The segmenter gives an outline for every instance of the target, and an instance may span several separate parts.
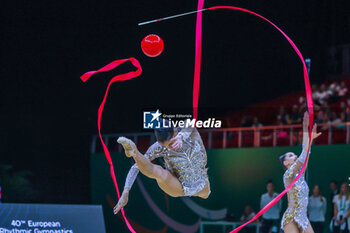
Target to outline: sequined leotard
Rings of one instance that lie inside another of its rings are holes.
[[[288,207],[283,216],[281,226],[282,230],[285,225],[293,221],[294,221],[303,232],[306,232],[307,228],[310,223],[307,217],[307,210],[308,202],[309,188],[305,180],[305,173],[303,173],[299,179],[294,185],[287,193],[288,197]],[[298,175],[305,160],[307,152],[303,149],[301,154],[297,160],[284,174],[283,178],[285,189],[289,186]]]
[[[197,130],[190,129],[184,129],[179,132],[179,134],[181,133],[183,140],[183,146],[176,150],[170,149],[161,145],[160,143],[156,142],[150,147],[144,155],[146,157],[152,161],[157,158],[162,157],[164,158],[166,170],[167,169],[178,178],[183,187],[184,195],[187,196],[192,196],[202,190],[207,184],[208,177],[207,176],[207,167],[206,169],[207,158],[206,151],[201,138]],[[131,188],[139,172],[139,169],[136,162],[131,168],[127,176],[124,188]]]

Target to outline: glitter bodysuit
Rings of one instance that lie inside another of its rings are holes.
[[[303,232],[307,232],[306,231],[310,223],[307,217],[307,210],[308,202],[309,188],[305,180],[305,173],[303,173],[299,179],[294,185],[287,193],[288,197],[288,207],[283,216],[281,226],[282,230],[285,225],[293,221],[294,221]],[[285,189],[289,186],[298,175],[305,160],[307,152],[303,149],[302,153],[297,160],[284,174],[283,178]]]
[[[183,145],[181,148],[174,150],[163,146],[157,142],[150,147],[144,155],[147,158],[152,161],[157,158],[161,157],[165,160],[165,168],[178,178],[183,187],[184,195],[187,196],[192,196],[202,190],[207,184],[208,179],[206,166],[207,162],[207,158],[206,151],[201,138],[197,130],[189,129],[182,129],[179,133],[183,139]],[[131,188],[139,172],[139,169],[136,162],[131,168],[127,176],[124,188]]]

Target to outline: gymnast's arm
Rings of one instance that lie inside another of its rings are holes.
[[[323,133],[317,133],[317,124],[314,124],[313,129],[312,127],[311,138],[311,143],[309,143],[309,137],[308,130],[304,129],[303,138],[303,152],[307,153],[308,149],[309,151],[309,155],[311,153],[311,148],[309,149],[309,144],[312,145],[314,139],[315,139],[321,135]],[[306,162],[306,164],[304,172],[304,174],[308,165],[309,157],[308,155],[308,157],[306,161],[305,160],[306,159],[305,157],[301,158],[301,155],[298,159],[300,167],[303,165],[304,161]]]
[[[306,163],[306,167],[305,167],[304,171],[305,173],[308,164],[309,156],[308,157],[307,161],[306,161],[305,160],[306,158],[306,154],[308,150],[309,150],[309,153],[311,153],[311,148],[309,148],[309,123],[308,114],[309,113],[305,112],[303,120],[303,140],[302,144],[303,148],[302,154],[303,152],[305,155],[298,158],[299,164],[298,169],[304,164],[304,160],[305,161]],[[312,140],[311,142],[310,146],[312,144]]]
[[[303,147],[301,155],[299,157],[295,163],[287,170],[286,175],[287,173],[287,178],[293,178],[295,174],[299,171],[299,170],[303,165],[305,161],[307,167],[308,160],[306,161],[307,152],[309,149],[309,141],[308,128],[309,124],[308,119],[308,114],[309,113],[305,112],[303,122]],[[310,145],[312,144],[313,140],[321,135],[321,133],[317,133],[317,126],[316,123],[313,127],[311,135],[311,141]],[[305,168],[304,173],[306,169],[307,168]]]
[[[200,139],[200,137],[197,131],[194,127],[186,127],[182,128],[178,127],[177,129],[176,127],[177,132],[176,136],[171,139],[172,144],[172,148],[176,150],[177,149],[181,148],[183,144],[183,141],[190,137],[196,140],[198,140],[196,136],[196,132],[197,133],[199,137]],[[189,119],[185,120],[186,124],[191,120]]]

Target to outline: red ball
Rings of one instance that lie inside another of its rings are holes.
[[[159,56],[162,52],[164,48],[164,44],[162,39],[157,35],[153,34],[149,34],[151,35],[148,35],[142,40],[141,45],[142,50],[144,53],[146,55],[150,57],[155,57]]]

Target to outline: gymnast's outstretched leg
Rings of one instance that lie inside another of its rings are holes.
[[[132,157],[136,162],[131,168],[127,176],[124,187],[123,193],[114,209],[115,214],[128,203],[129,192],[136,178],[139,171],[148,177],[156,180],[159,186],[164,192],[173,197],[186,196],[197,196],[205,199],[209,197],[210,193],[210,183],[208,178],[206,165],[207,161],[207,157],[204,145],[198,131],[194,128],[174,129],[170,127],[166,127],[155,130],[157,141],[149,147],[147,151],[144,155],[139,152],[134,142],[124,137],[118,138],[118,142],[123,146],[127,157]],[[158,165],[152,163],[151,161],[160,157],[164,158],[166,169]]]
[[[167,170],[158,165],[154,164],[147,158],[139,152],[134,142],[124,137],[119,137],[118,141],[123,147],[125,151],[127,157],[133,157],[141,173],[148,177],[156,180],[160,188],[169,195],[175,197],[184,196],[184,194],[182,186],[178,179],[171,173]]]

